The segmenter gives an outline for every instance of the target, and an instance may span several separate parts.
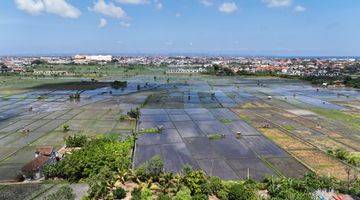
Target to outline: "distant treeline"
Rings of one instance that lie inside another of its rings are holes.
[[[329,85],[335,84],[336,81],[339,81],[347,87],[360,88],[360,77],[353,78],[353,77],[347,75],[335,76],[304,76],[294,75],[278,74],[278,72],[274,71],[265,71],[251,72],[243,70],[241,70],[237,72],[233,72],[231,69],[227,68],[223,68],[218,65],[213,65],[213,67],[208,69],[204,74],[212,75],[225,76],[234,76],[238,75],[243,76],[270,76],[283,78],[294,79],[298,79],[310,82],[312,84],[316,85],[320,85],[324,83],[331,84]]]

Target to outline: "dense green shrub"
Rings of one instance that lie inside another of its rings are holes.
[[[218,177],[210,177],[209,180],[209,188],[212,194],[217,195],[220,191],[224,189],[224,185],[222,184],[222,180]]]
[[[150,189],[146,188],[142,188],[141,191],[141,200],[152,200],[152,191]]]
[[[204,194],[194,194],[196,195],[192,196],[192,200],[208,200],[209,199],[208,195]]]
[[[256,200],[256,196],[254,191],[250,188],[245,188],[243,184],[235,184],[230,187],[228,195],[228,200]]]
[[[191,198],[191,192],[189,188],[185,187],[182,188],[177,192],[175,198],[174,196],[173,200],[191,200],[192,196]]]
[[[126,191],[122,188],[117,188],[113,191],[113,195],[115,199],[124,199],[126,196]]]
[[[131,153],[133,145],[133,138],[128,138],[123,141],[114,141],[108,138],[101,138],[93,139],[87,142],[85,146],[79,150],[74,151],[73,153],[68,155],[62,160],[53,166],[57,169],[50,168],[52,170],[45,170],[45,177],[58,177],[66,179],[72,182],[76,182],[81,179],[85,179],[98,174],[103,167],[107,166],[111,172],[118,172],[122,173],[127,171],[131,166]]]
[[[207,178],[206,174],[202,171],[197,171],[193,170],[187,166],[185,167],[184,168],[184,176],[181,178],[181,182],[190,189],[192,195],[197,194],[209,194],[210,192],[210,190],[207,182]]]
[[[88,194],[91,199],[103,199],[107,197],[109,193],[109,189],[111,185],[115,182],[115,172],[111,171],[109,167],[108,166],[104,166],[98,173],[91,176],[88,181],[89,187],[89,189]]]
[[[159,193],[157,200],[171,200],[171,197],[167,194],[161,193],[160,195]]]
[[[72,147],[82,147],[86,144],[88,140],[86,136],[84,135],[78,135],[74,134],[76,135],[65,137],[64,139],[66,146],[67,147],[71,148]]]
[[[155,180],[157,180],[160,174],[163,173],[164,164],[163,163],[160,156],[154,156],[148,161],[141,165],[135,172],[137,177],[141,180],[146,180],[150,178],[150,177],[154,179]]]
[[[134,188],[131,193],[131,200],[142,200],[141,197],[141,189],[139,188]]]

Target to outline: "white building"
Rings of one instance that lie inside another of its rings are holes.
[[[113,58],[113,56],[109,55],[75,55],[73,59],[75,63],[80,64],[92,62],[111,62]]]

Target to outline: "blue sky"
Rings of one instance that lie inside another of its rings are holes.
[[[154,54],[183,53],[255,55],[288,55],[311,56],[360,56],[360,1],[355,0],[184,0],[1,0],[0,5],[0,55],[41,54],[109,53],[119,54],[150,53]]]

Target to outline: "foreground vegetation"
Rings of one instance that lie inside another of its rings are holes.
[[[89,189],[87,199],[121,199],[131,195],[131,199],[136,200],[148,200],[152,199],[165,200],[204,200],[215,197],[221,200],[262,199],[283,199],[302,200],[313,199],[313,195],[314,191],[322,189],[328,190],[332,189],[339,192],[349,194],[356,196],[360,196],[360,179],[354,179],[346,181],[342,181],[327,177],[320,177],[313,174],[308,174],[300,179],[294,179],[282,177],[267,177],[261,182],[256,182],[251,180],[239,181],[225,181],[218,178],[208,176],[202,171],[193,170],[188,166],[184,166],[182,173],[178,174],[168,173],[164,172],[164,165],[159,156],[156,156],[136,169],[131,169],[131,157],[134,141],[132,137],[119,139],[114,135],[105,137],[87,138],[83,136],[72,136],[65,139],[66,143],[73,147],[80,147],[82,148],[68,155],[58,163],[54,165],[48,165],[45,170],[46,179],[61,178],[73,182],[86,181],[89,185]],[[127,185],[134,185],[130,190]]]

